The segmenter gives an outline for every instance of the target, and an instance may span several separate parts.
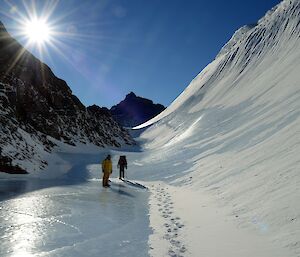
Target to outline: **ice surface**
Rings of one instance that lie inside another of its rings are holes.
[[[148,237],[150,233],[148,211],[148,191],[125,183],[114,178],[111,183],[111,188],[102,188],[100,177],[101,173],[99,163],[101,159],[99,155],[83,155],[72,154],[73,161],[77,162],[73,168],[71,177],[53,180],[41,180],[37,179],[25,180],[0,180],[0,222],[1,226],[0,235],[1,239],[0,256],[87,256],[148,256]],[[95,172],[95,165],[97,170],[97,177],[92,176]],[[72,157],[65,154],[64,158],[68,159]],[[90,167],[84,164],[90,162]]]

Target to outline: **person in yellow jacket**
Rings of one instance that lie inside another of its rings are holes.
[[[102,165],[103,179],[102,183],[103,181],[103,187],[109,187],[110,185],[108,183],[110,174],[112,173],[112,165],[111,156],[109,155],[103,160]]]

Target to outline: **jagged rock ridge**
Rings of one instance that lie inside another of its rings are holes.
[[[139,125],[161,113],[165,108],[162,104],[154,104],[151,100],[137,96],[132,92],[127,95],[125,99],[118,104],[112,107],[110,111],[115,120],[120,124],[125,127],[133,127]]]

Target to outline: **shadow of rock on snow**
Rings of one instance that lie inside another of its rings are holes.
[[[0,201],[3,201],[7,199],[12,198],[18,195],[33,191],[51,187],[70,186],[87,182],[89,178],[89,173],[86,167],[90,164],[100,164],[100,159],[101,161],[104,155],[98,154],[74,154],[60,153],[59,155],[65,160],[71,163],[72,167],[66,174],[58,178],[52,179],[42,179],[29,177],[27,178],[23,177],[22,179],[12,178],[4,179],[0,179]]]

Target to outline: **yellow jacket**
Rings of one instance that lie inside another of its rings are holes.
[[[103,159],[102,166],[102,171],[106,173],[112,173],[112,161],[107,159],[105,159],[104,161]]]

